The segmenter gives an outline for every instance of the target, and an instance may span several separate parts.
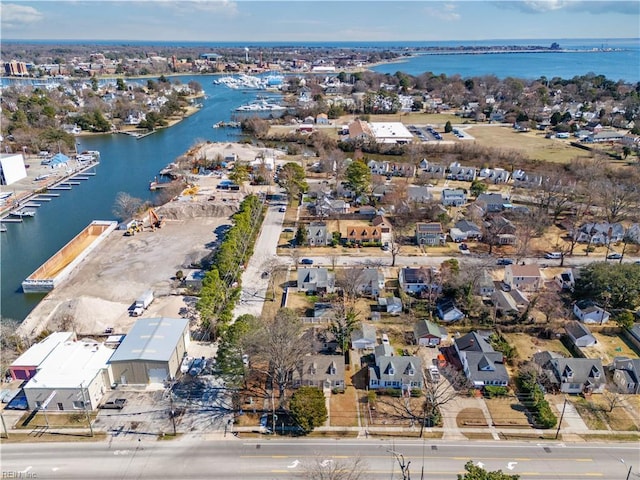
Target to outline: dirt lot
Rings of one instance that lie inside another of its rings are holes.
[[[618,357],[623,356],[631,358],[639,358],[635,351],[631,349],[619,335],[615,334],[608,334],[597,332],[592,332],[592,333],[598,342],[597,344],[589,347],[585,347],[581,349],[588,358],[601,358],[604,366],[612,362],[614,357]]]

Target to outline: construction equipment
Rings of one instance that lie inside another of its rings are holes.
[[[135,233],[143,231],[142,230],[142,225],[140,222],[134,221],[129,228],[125,231],[124,235],[127,236],[131,236],[135,235]]]
[[[155,230],[155,228],[161,228],[164,224],[164,217],[157,214],[153,208],[150,208],[148,214],[149,212],[149,222],[152,229],[153,230]]]

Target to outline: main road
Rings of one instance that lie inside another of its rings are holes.
[[[638,479],[638,446],[633,444],[603,443],[566,444],[559,442],[530,443],[508,442],[448,442],[437,440],[407,440],[347,439],[339,440],[317,439],[230,439],[226,441],[184,438],[171,441],[121,441],[94,443],[64,443],[4,444],[0,446],[2,478],[73,479],[177,479],[266,479],[299,478],[311,462],[329,467],[359,457],[365,462],[366,479],[402,479],[398,459],[402,455],[413,479],[455,479],[469,459],[489,470],[497,470],[520,475],[522,479],[567,479],[600,478],[610,480]]]

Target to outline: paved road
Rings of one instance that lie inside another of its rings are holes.
[[[422,467],[426,479],[455,479],[469,459],[491,470],[499,469],[521,475],[523,479],[575,479],[580,478],[625,479],[630,466],[633,470],[630,479],[638,480],[638,448],[631,444],[566,444],[562,443],[470,442],[419,441],[298,439],[245,441],[238,439],[220,441],[186,438],[182,440],[102,443],[40,444],[2,444],[2,478],[75,479],[266,479],[297,478],[309,462],[339,462],[360,456],[367,464],[367,479],[400,479],[401,475],[393,451],[403,455],[406,462],[410,462],[410,473],[414,479],[420,478]]]

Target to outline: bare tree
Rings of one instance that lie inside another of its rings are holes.
[[[622,401],[622,397],[619,392],[614,390],[608,389],[603,393],[603,398],[605,401],[608,409],[608,413],[612,413],[615,408],[621,406]]]
[[[331,265],[331,269],[335,272],[336,268],[340,256],[336,254],[329,254],[328,257]]]
[[[279,282],[284,280],[283,276],[286,271],[286,266],[282,263],[281,263],[277,257],[271,257],[263,261],[261,267],[263,273],[261,274],[268,276],[270,280],[272,292],[272,300],[275,300],[276,292],[276,288]]]
[[[298,269],[298,265],[301,254],[297,248],[291,248],[289,251],[289,255],[291,258],[293,263],[296,270]]]
[[[437,381],[427,377],[427,373],[423,370],[425,400],[423,405],[420,435],[422,439],[424,426],[427,424],[432,425],[441,419],[441,408],[456,398],[461,392],[469,387],[469,382],[462,372],[453,369],[453,367],[444,367],[440,372],[448,378]]]
[[[310,346],[308,340],[303,337],[303,325],[295,312],[289,309],[284,308],[279,310],[274,320],[266,322],[252,337],[248,343],[257,361],[252,365],[262,365],[263,371],[278,388],[280,407],[284,405],[286,398],[286,389],[290,386],[291,375],[306,354],[310,352]]]
[[[122,220],[126,220],[132,218],[139,210],[142,207],[143,203],[141,199],[134,197],[125,192],[119,192],[116,197],[112,211],[115,216]]]
[[[359,267],[342,268],[336,272],[336,278],[335,283],[337,287],[341,288],[344,293],[345,298],[350,301],[354,301],[359,292],[364,272],[364,268]]]
[[[299,475],[299,478],[311,480],[364,480],[369,477],[366,463],[359,457],[347,459],[328,459],[321,457],[316,457],[315,459],[303,465],[303,468]]]

